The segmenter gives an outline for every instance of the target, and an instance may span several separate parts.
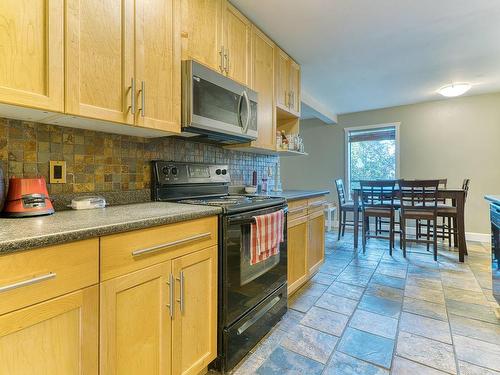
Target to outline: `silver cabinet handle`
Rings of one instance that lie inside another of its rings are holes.
[[[202,239],[211,237],[211,232],[206,232],[208,233],[203,233],[186,238],[170,242],[143,249],[139,249],[132,252],[132,256],[138,256],[157,251],[166,248],[175,246]]]
[[[293,90],[291,93],[291,108],[295,108],[295,93]]]
[[[323,200],[323,201],[314,202],[310,204],[310,207],[315,207],[323,205],[329,202],[327,200]]]
[[[169,275],[169,280],[167,284],[169,285],[169,304],[167,304],[167,306],[169,309],[169,314],[172,319],[174,315],[174,278],[172,274]]]
[[[27,280],[20,281],[15,283],[3,286],[0,287],[0,293],[5,292],[22,287],[27,286],[38,283],[44,281],[52,279],[56,277],[56,273],[54,273],[50,272],[50,273],[32,278]]]
[[[220,63],[219,67],[221,72],[224,72],[224,48],[222,45],[221,48],[219,52],[220,58]]]
[[[181,313],[184,313],[184,273],[182,270],[180,273],[180,277],[176,279],[180,282],[180,298],[176,301],[180,303],[180,309]]]
[[[225,66],[224,71],[225,69],[226,74],[229,74],[229,50],[227,49],[225,49],[224,58],[225,62]]]
[[[288,92],[288,103],[287,107],[290,109],[292,105],[291,94],[292,96],[291,92]]]
[[[140,89],[141,95],[141,107],[140,112],[141,110],[141,116],[144,117],[145,117],[145,81],[141,81],[141,91]]]
[[[135,96],[136,88],[135,81],[135,80],[132,76],[131,81],[130,91],[131,93],[131,104],[129,107],[130,111],[131,109],[131,114],[135,114],[136,113]]]
[[[293,209],[289,209],[288,213],[291,214],[298,212],[302,212],[303,211],[307,208],[306,206],[302,206],[302,207],[295,208]]]

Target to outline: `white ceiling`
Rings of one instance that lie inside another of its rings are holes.
[[[303,90],[329,110],[339,114],[439,99],[443,98],[435,92],[439,87],[452,82],[466,81],[474,84],[468,95],[500,91],[500,0],[278,0],[230,0],[302,65],[302,80]]]

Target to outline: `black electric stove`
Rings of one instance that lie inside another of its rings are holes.
[[[287,207],[285,198],[261,196],[229,195],[230,176],[226,165],[216,165],[162,161],[152,161],[152,200],[157,201],[171,201],[186,204],[217,206],[223,208],[219,218],[218,301],[218,358],[210,365],[223,373],[232,369],[281,318],[287,310]],[[281,209],[285,212],[284,231],[284,241],[280,246],[280,252],[259,263],[252,265],[250,261],[250,228],[256,216],[271,213]]]

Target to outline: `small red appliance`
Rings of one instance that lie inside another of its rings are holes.
[[[16,178],[14,177],[9,179],[8,192],[3,211],[5,217],[27,217],[45,215],[54,213],[54,209],[49,198],[45,179],[43,177],[35,178]]]

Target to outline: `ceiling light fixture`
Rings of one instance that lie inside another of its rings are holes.
[[[453,83],[448,85],[447,85],[440,88],[440,89],[436,91],[443,96],[448,97],[454,97],[462,95],[468,91],[470,89],[472,85],[469,83]]]

